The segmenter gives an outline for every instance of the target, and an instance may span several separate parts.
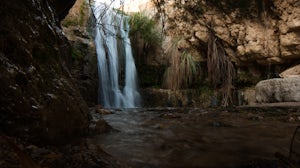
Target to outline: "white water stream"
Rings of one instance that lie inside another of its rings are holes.
[[[99,103],[108,108],[134,108],[140,106],[140,95],[137,89],[137,79],[136,68],[132,54],[131,43],[129,37],[129,30],[128,17],[114,10],[107,7],[104,3],[96,1],[94,5],[94,12],[97,24],[95,41],[98,60],[99,86]]]

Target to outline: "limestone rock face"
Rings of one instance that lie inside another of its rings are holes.
[[[1,132],[8,135],[18,137],[29,141],[60,144],[68,142],[85,133],[88,128],[88,109],[86,104],[83,100],[69,72],[71,57],[71,47],[61,31],[56,11],[49,0],[10,0],[10,1],[0,1],[0,13],[1,17],[0,24],[0,94]]]
[[[283,102],[300,102],[300,78],[296,77],[294,78],[278,78],[260,81],[256,86],[255,88],[256,92],[256,100],[258,103],[262,103]]]
[[[300,2],[297,0],[292,0],[256,1],[258,2],[250,1],[238,4],[232,3],[233,1],[224,0],[218,1],[209,1],[201,0],[196,3],[193,1],[177,1],[171,0],[164,5],[166,13],[166,32],[169,37],[180,36],[187,40],[192,41],[186,48],[186,50],[197,50],[201,52],[205,51],[207,47],[208,28],[212,29],[215,33],[217,37],[221,40],[227,54],[237,65],[241,65],[249,63],[253,63],[262,65],[279,64],[277,65],[288,63],[294,60],[299,60],[300,56]]]

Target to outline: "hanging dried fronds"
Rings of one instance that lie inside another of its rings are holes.
[[[181,53],[178,49],[178,43],[180,40],[180,38],[176,38],[171,41],[169,46],[167,49],[167,55],[169,58],[169,66],[165,72],[163,86],[166,88],[174,90],[181,89],[187,87],[192,82],[194,74],[196,74],[197,69],[196,64],[191,54],[185,51]]]
[[[180,59],[180,54],[178,50],[178,42],[181,40],[178,38],[174,38],[167,44],[169,44],[166,50],[168,58],[169,58],[169,66],[166,71],[164,75],[163,87],[166,88],[174,90],[178,89],[180,84],[179,75],[178,75],[179,73]]]
[[[221,92],[222,92],[222,104],[223,106],[227,106],[232,103],[232,91],[234,87],[232,83],[235,75],[234,67],[232,63],[229,58],[229,57],[226,56],[226,53],[222,45],[218,40],[218,39],[215,35],[212,30],[209,32],[208,45],[207,62],[208,72],[208,76],[211,82],[215,88],[219,87]]]

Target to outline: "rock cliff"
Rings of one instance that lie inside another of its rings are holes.
[[[296,0],[264,0],[260,1],[256,0],[249,1],[245,0],[198,0],[194,1],[180,0],[160,0],[156,1],[151,1],[154,3],[160,19],[165,37],[164,43],[166,47],[174,39],[180,39],[177,48],[180,52],[190,52],[197,64],[201,66],[201,74],[194,78],[201,78],[199,83],[193,84],[193,86],[200,86],[207,83],[207,58],[210,33],[216,36],[215,40],[224,50],[226,55],[233,64],[236,71],[234,81],[234,90],[239,92],[235,95],[242,95],[243,99],[252,100],[256,100],[253,92],[255,84],[261,80],[278,77],[281,72],[287,68],[296,65],[300,64],[300,3]],[[165,62],[161,61],[161,64],[168,66]],[[157,56],[162,60],[165,59],[161,56]],[[247,94],[249,89],[251,94]],[[247,101],[246,104],[251,102]]]
[[[163,8],[166,16],[166,31],[168,36],[182,36],[184,40],[183,48],[201,51],[199,56],[205,58],[205,53],[208,36],[208,29],[212,29],[223,45],[228,56],[239,65],[247,64],[251,63],[264,65],[275,64],[285,64],[294,61],[299,61],[300,55],[300,38],[299,34],[300,30],[300,3],[296,0],[283,0],[243,1],[232,0],[212,1],[207,1],[203,0],[193,1],[167,1]]]
[[[94,19],[91,15],[91,10],[87,0],[77,0],[76,2],[62,22],[62,28],[64,33],[69,41],[71,45],[72,55],[72,64],[71,73],[74,78],[77,85],[82,96],[89,106],[93,106],[98,103],[98,93],[97,91],[99,86],[98,83],[98,73],[96,49],[95,47],[94,40],[95,24]]]
[[[71,48],[67,40],[63,34],[59,22],[74,2],[73,0],[57,1],[43,0],[10,0],[10,1],[0,1],[0,13],[1,17],[0,24],[0,84],[1,82],[0,94],[1,132],[10,136],[14,136],[41,144],[41,142],[59,144],[67,142],[86,132],[88,127],[88,109],[79,92],[70,73]]]

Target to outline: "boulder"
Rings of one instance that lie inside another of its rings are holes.
[[[278,78],[260,81],[256,86],[255,88],[256,96],[256,101],[259,103],[263,103],[284,102],[300,102],[300,78],[296,77],[294,78]]]
[[[300,64],[298,65],[297,65],[287,69],[281,73],[280,74],[279,76],[283,78],[292,77],[300,77]]]

